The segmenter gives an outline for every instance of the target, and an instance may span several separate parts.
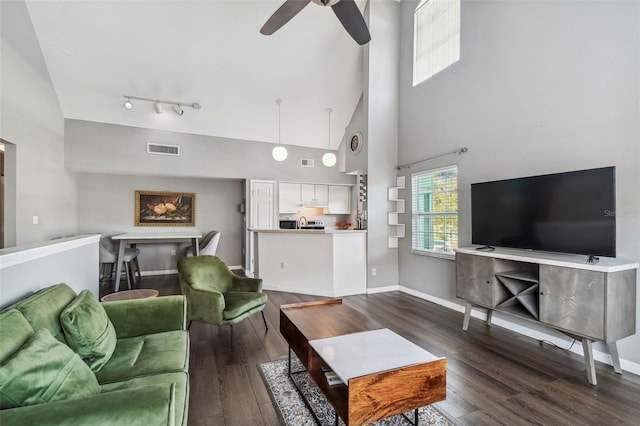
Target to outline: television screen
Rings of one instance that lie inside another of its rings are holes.
[[[472,184],[471,188],[472,208],[472,244],[611,257],[616,256],[615,221],[615,167],[601,168]]]

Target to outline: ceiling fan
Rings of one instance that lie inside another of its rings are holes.
[[[321,6],[330,6],[346,30],[359,45],[364,45],[370,41],[371,37],[365,21],[357,6],[353,0],[286,0],[284,4],[269,18],[259,32],[265,35],[270,35],[279,29],[296,15],[312,1]]]

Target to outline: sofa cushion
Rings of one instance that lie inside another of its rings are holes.
[[[175,384],[175,425],[187,425],[187,420],[189,393],[189,386],[188,373],[184,372],[174,373],[158,374],[101,385],[102,391],[104,393],[128,389],[140,388],[145,386],[156,385]]]
[[[100,370],[110,358],[115,350],[117,339],[115,330],[102,305],[90,291],[84,290],[63,310],[60,316],[60,321],[68,344],[87,364],[95,372]]]
[[[24,316],[17,309],[10,309],[0,313],[0,364],[2,363],[18,350],[34,333],[32,328]]]
[[[62,343],[66,343],[63,331],[60,324],[59,316],[63,309],[76,297],[76,293],[64,283],[60,283],[43,289],[26,298],[16,303],[11,307],[20,310],[35,331],[43,328],[47,328],[53,336]]]
[[[43,328],[39,330],[11,357],[0,367],[0,409],[39,404],[54,401],[79,398],[100,393],[100,387],[92,371],[70,348],[54,339],[47,329]]]
[[[189,352],[189,341],[187,331],[171,331],[130,338],[118,339],[115,350],[110,359],[96,375],[100,384],[105,384],[132,378],[161,373],[180,372],[188,372]]]
[[[231,320],[257,308],[263,306],[267,303],[267,295],[263,293],[249,292],[230,292],[224,294],[225,304],[225,308],[223,314],[224,320]]]

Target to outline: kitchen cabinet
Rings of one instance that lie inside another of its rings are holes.
[[[351,198],[351,194],[350,187],[345,185],[329,185],[328,190],[328,214],[351,214],[350,204]]]
[[[301,195],[301,184],[297,183],[287,183],[279,183],[279,213],[284,214],[293,214],[299,212],[302,206]]]
[[[315,205],[326,207],[328,204],[328,185],[320,184],[301,184],[301,198],[302,204]]]
[[[338,297],[367,293],[366,241],[366,231],[344,230],[257,230],[257,261],[255,275],[263,280],[263,290],[271,290],[330,297]]]

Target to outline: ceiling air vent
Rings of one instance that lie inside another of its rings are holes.
[[[313,168],[314,166],[314,161],[313,159],[301,158],[300,161],[301,159],[300,163],[301,167],[308,167]]]
[[[151,143],[147,143],[147,153],[150,154],[169,155],[176,156],[180,156],[180,147],[176,145],[171,145]]]

